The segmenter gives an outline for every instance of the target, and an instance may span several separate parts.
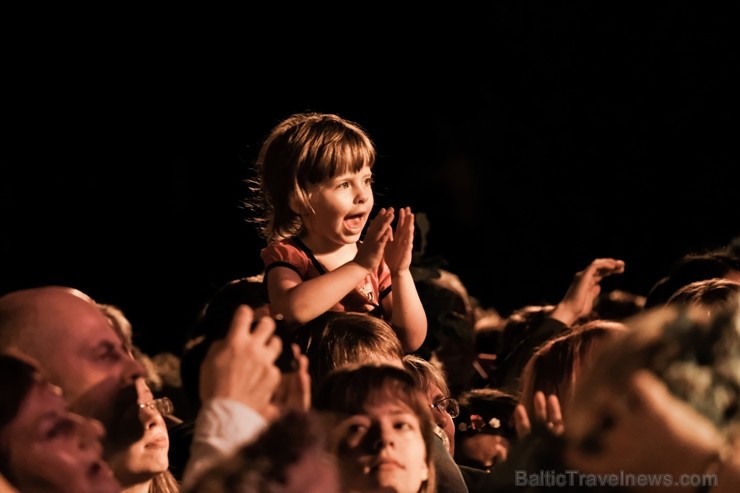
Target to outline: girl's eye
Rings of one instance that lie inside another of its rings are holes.
[[[343,182],[338,185],[338,188],[340,188],[344,189],[349,188],[350,185],[349,182]]]
[[[374,179],[372,177],[365,179],[365,184],[368,186],[372,185],[374,183]]]

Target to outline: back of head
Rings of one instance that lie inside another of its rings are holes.
[[[651,289],[646,298],[645,305],[646,309],[662,306],[680,288],[692,282],[714,278],[726,278],[740,281],[740,257],[732,248],[728,247],[700,253],[693,253],[684,255],[673,265],[668,275],[659,280]]]
[[[421,301],[427,316],[428,324],[427,335],[422,345],[414,353],[427,360],[438,360],[448,375],[448,383],[453,394],[468,386],[474,375],[476,369],[472,363],[476,357],[474,312],[472,302],[466,287],[457,275],[444,269],[438,268],[429,271],[415,283]]]
[[[740,299],[740,283],[721,278],[711,278],[690,283],[680,288],[667,300],[666,305],[690,306],[695,305],[701,306],[711,309],[724,305],[736,305]]]
[[[463,439],[467,436],[483,433],[503,436],[511,442],[516,441],[517,435],[514,420],[514,412],[517,402],[516,397],[507,392],[492,388],[477,388],[464,391],[458,398],[460,409],[460,413],[457,419],[456,439]]]
[[[256,212],[264,214],[253,219],[262,226],[261,232],[268,241],[278,241],[294,235],[300,230],[301,224],[299,212],[309,207],[307,191],[309,186],[346,172],[356,172],[366,166],[372,167],[376,157],[375,147],[368,135],[358,124],[332,114],[310,112],[291,115],[274,127],[263,143],[256,162],[257,177],[251,189],[257,195],[249,206]]]
[[[463,347],[472,348],[474,344],[474,317],[472,304],[469,294],[457,275],[443,269],[435,269],[415,282],[417,290],[427,315],[429,325],[428,334],[422,346],[415,352],[426,359],[431,359],[433,353],[445,352],[444,344],[453,344],[457,347]]]
[[[183,390],[195,409],[200,408],[199,387],[200,366],[212,343],[225,337],[237,307],[243,304],[248,305],[254,309],[266,306],[263,296],[261,277],[257,276],[252,276],[229,281],[214,292],[204,306],[190,331],[180,361],[180,376]]]
[[[393,329],[386,321],[366,313],[344,312],[334,312],[330,311],[323,314],[302,327],[299,331],[305,333],[307,338],[300,344],[309,361],[309,369],[315,390],[330,371],[349,364],[376,363],[386,363],[400,366],[404,354],[398,337]]]
[[[503,360],[512,359],[523,341],[529,337],[537,328],[545,318],[549,316],[554,310],[554,305],[527,305],[513,311],[502,323],[499,358]]]
[[[596,319],[573,327],[569,332],[551,339],[538,348],[526,364],[522,372],[519,385],[519,399],[531,416],[534,412],[533,400],[535,392],[542,391],[546,395],[555,394],[563,404],[571,398],[573,387],[583,372],[583,367],[590,365],[597,348],[610,339],[627,333],[627,326],[620,322]]]
[[[638,370],[648,370],[664,382],[672,394],[688,404],[722,430],[736,428],[740,423],[740,364],[740,310],[737,304],[720,305],[716,311],[708,311],[698,305],[682,305],[676,304],[650,310],[628,321],[630,329],[625,336],[611,341],[600,348],[596,354],[599,362],[577,384],[572,401],[563,414],[569,418],[566,433],[572,427],[573,436],[583,436],[603,425],[594,421],[595,409],[600,407],[602,402],[622,393],[630,378]]]
[[[493,379],[494,386],[512,391],[517,387],[521,372],[534,351],[542,342],[543,337],[538,335],[537,330],[554,310],[555,305],[526,305],[515,310],[503,321],[500,333],[500,338]]]

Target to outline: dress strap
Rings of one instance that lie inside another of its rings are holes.
[[[311,250],[299,239],[299,238],[295,237],[290,240],[301,250],[306,254],[316,269],[320,274],[325,274],[327,271],[323,266],[315,257]]]

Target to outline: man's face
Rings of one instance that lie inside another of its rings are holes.
[[[113,422],[119,428],[120,412],[135,408],[137,395],[134,382],[144,374],[143,367],[130,356],[123,343],[99,308],[92,302],[64,288],[44,288],[28,296],[27,309],[34,310],[32,325],[28,329],[29,335],[23,337],[17,348],[35,359],[50,381],[61,388],[72,412],[101,420],[110,434]],[[140,430],[137,418],[136,427]]]

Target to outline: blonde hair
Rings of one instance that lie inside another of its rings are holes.
[[[414,377],[417,382],[419,387],[422,391],[427,392],[434,384],[446,397],[450,397],[450,390],[446,380],[446,376],[444,371],[439,365],[414,354],[408,354],[403,357],[403,364],[405,369]]]
[[[248,181],[253,198],[244,205],[255,214],[250,219],[258,225],[260,233],[268,242],[280,241],[298,234],[303,226],[300,216],[301,211],[310,211],[308,185],[316,185],[345,172],[357,172],[366,167],[373,167],[376,157],[374,144],[366,132],[357,124],[333,114],[309,112],[291,115],[274,127],[262,145],[255,164],[256,178]]]

